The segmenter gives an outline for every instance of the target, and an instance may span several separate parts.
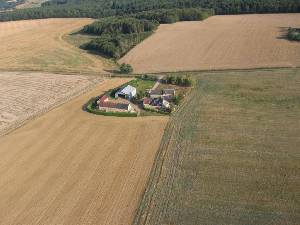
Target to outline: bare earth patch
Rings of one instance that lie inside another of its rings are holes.
[[[89,76],[45,74],[37,73],[28,73],[2,72],[0,75],[0,135],[5,133],[14,128],[21,125],[26,121],[68,100],[73,97],[78,95],[90,88],[101,82],[104,78]]]
[[[190,70],[231,69],[270,67],[289,67],[300,66],[300,44],[295,42],[291,42],[283,38],[284,32],[288,27],[300,27],[300,14],[270,14],[268,15],[244,15],[222,16],[215,16],[201,22],[182,22],[169,25],[161,25],[155,34],[136,47],[119,61],[129,63],[134,67],[136,73],[153,72],[183,71]]]
[[[93,20],[85,18],[86,19],[76,18],[77,19],[67,18],[63,19],[52,19],[30,20],[3,22],[0,23],[0,38],[1,42],[0,49],[0,70],[28,70],[68,72],[103,72],[104,65],[103,64],[104,60],[97,58],[70,44],[63,40],[64,35],[78,29],[87,24],[92,23]]]
[[[44,224],[80,224],[123,225],[131,223],[141,194],[144,188],[167,121],[167,117],[127,118],[122,118],[98,116],[82,111],[81,106],[90,98],[100,94],[106,90],[120,85],[129,79],[106,80],[95,89],[55,109],[7,135],[0,138],[0,200],[0,224]]]

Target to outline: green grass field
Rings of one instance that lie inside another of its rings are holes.
[[[156,81],[154,80],[139,79],[135,79],[131,81],[127,84],[130,85],[136,88],[137,90],[137,92],[144,92],[142,93],[146,92],[147,89],[151,89],[154,85]]]
[[[170,224],[174,225],[217,224],[299,224],[300,218],[300,91],[300,71],[291,69],[267,71],[208,73],[193,74],[197,77],[197,84],[180,109],[171,118],[164,135],[151,175],[147,188],[140,205],[134,224],[155,225]]]

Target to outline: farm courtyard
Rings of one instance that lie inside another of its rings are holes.
[[[291,67],[300,66],[300,43],[287,41],[284,37],[288,27],[300,27],[300,13],[296,14],[241,15],[223,16],[214,16],[199,22],[181,22],[173,24],[161,25],[153,35],[137,46],[121,59],[120,62],[130,63],[137,73],[181,71],[194,70],[239,69],[251,68],[274,67]]]

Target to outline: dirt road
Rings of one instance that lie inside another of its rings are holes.
[[[300,27],[300,14],[271,14],[267,15],[245,15],[213,16],[204,21],[196,22],[183,22],[167,25],[161,25],[155,34],[137,46],[121,59],[120,62],[131,63],[136,73],[155,72],[182,71],[191,70],[228,69],[254,68],[267,67],[287,67],[300,66],[300,43],[287,41],[284,37],[287,27]]]
[[[0,224],[6,225],[23,224],[44,224],[86,224],[115,225],[130,224],[140,196],[143,190],[157,150],[167,121],[167,117],[118,118],[98,116],[87,113],[81,110],[81,106],[91,97],[101,94],[103,91],[124,83],[127,79],[106,80],[94,90],[77,98],[62,106],[51,111],[9,134],[0,138],[0,152],[1,156],[0,163]]]

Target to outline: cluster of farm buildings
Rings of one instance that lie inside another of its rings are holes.
[[[121,101],[115,100],[110,100],[108,95],[103,95],[97,102],[97,108],[102,111],[111,112],[121,112],[136,113],[137,109],[131,102],[132,99],[137,98],[137,92],[136,88],[130,85],[128,85],[120,89],[115,93],[115,99],[119,99],[121,96]],[[144,109],[169,112],[171,111],[171,106],[170,102],[175,96],[175,89],[153,90],[151,89],[146,91],[146,96],[142,100],[142,105]]]

